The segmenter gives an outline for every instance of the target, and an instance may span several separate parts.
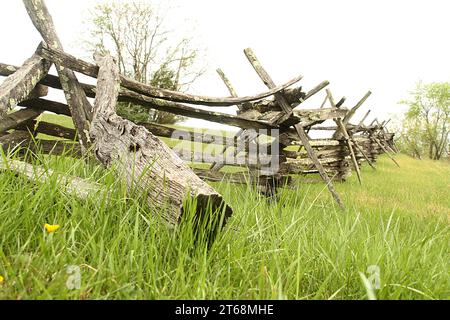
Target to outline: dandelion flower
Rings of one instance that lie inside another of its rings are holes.
[[[4,282],[4,277],[2,276],[0,276],[0,284],[1,286]]]
[[[49,233],[53,233],[54,232],[60,228],[60,225],[55,225],[45,224],[44,226],[45,230]]]

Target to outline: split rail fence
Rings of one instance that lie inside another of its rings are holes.
[[[344,205],[332,182],[345,180],[354,171],[362,184],[361,166],[365,161],[374,169],[379,154],[386,154],[398,165],[393,156],[397,151],[394,141],[394,134],[386,130],[387,121],[379,123],[377,119],[365,125],[370,109],[359,122],[350,123],[356,112],[370,96],[370,90],[351,109],[344,106],[346,98],[335,101],[327,80],[308,90],[297,84],[303,78],[299,76],[281,85],[276,85],[250,48],[243,50],[251,66],[268,90],[253,96],[239,97],[230,81],[219,68],[217,72],[229,91],[230,96],[224,97],[201,96],[156,88],[120,75],[114,59],[110,55],[95,56],[95,63],[84,61],[65,53],[53,25],[52,19],[43,0],[23,0],[30,18],[44,40],[33,54],[21,67],[0,63],[0,75],[7,78],[0,84],[0,146],[6,153],[18,148],[55,155],[69,155],[75,157],[94,155],[98,162],[107,167],[117,162],[129,188],[137,186],[148,195],[149,205],[166,208],[162,218],[171,225],[180,223],[186,205],[184,199],[188,194],[197,199],[198,216],[209,206],[229,217],[233,210],[223,201],[222,196],[203,180],[219,181],[226,179],[235,183],[255,183],[264,195],[273,196],[278,188],[306,182],[297,178],[312,174],[321,178],[340,207]],[[134,123],[116,114],[116,102],[125,102],[182,116],[238,127],[239,131],[232,136],[170,127],[153,123]],[[74,129],[40,120],[40,116],[44,111],[72,117]],[[312,109],[302,108],[302,103],[319,93],[325,93],[322,105]],[[46,99],[49,88],[64,90],[67,104]],[[97,86],[79,83],[74,71],[97,79]],[[215,107],[229,107],[238,106],[236,115],[214,111]],[[172,150],[157,137],[182,140]],[[331,138],[310,138],[318,132],[327,132]],[[55,65],[58,75],[48,74],[51,65]],[[200,149],[182,148],[200,142]],[[58,138],[53,140],[43,139],[41,133]],[[333,126],[323,126],[326,120],[333,121]],[[215,152],[205,152],[205,146]],[[95,98],[93,106],[88,98]]]

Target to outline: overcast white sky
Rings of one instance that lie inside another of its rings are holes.
[[[170,2],[174,8],[168,18],[173,27],[196,24],[196,40],[207,48],[206,62],[209,67],[207,74],[192,88],[191,92],[206,95],[227,96],[228,92],[214,71],[220,66],[229,77],[240,95],[254,94],[266,90],[241,51],[247,47],[251,47],[276,83],[280,84],[300,74],[305,76],[301,83],[307,90],[323,80],[329,80],[336,99],[347,96],[347,107],[352,107],[367,90],[374,92],[356,117],[361,116],[370,106],[374,116],[384,120],[391,114],[405,110],[397,104],[418,81],[450,81],[450,0],[380,0],[376,1],[348,0],[335,1],[331,0],[297,1],[289,0],[261,1],[229,0],[225,1],[201,0],[182,1],[176,0]],[[2,39],[0,62],[19,65],[32,54],[41,39],[34,29],[20,0],[1,0],[0,5],[0,31]],[[46,0],[47,4],[52,15],[59,35],[67,52],[78,55],[87,55],[78,44],[84,27],[82,21],[96,1],[82,0]],[[318,107],[323,95],[307,103],[306,107]],[[206,122],[188,122],[197,126]],[[162,1],[149,1],[156,4]],[[185,24],[187,18],[191,23]]]

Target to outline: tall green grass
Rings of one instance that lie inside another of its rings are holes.
[[[5,279],[0,288],[0,299],[367,299],[369,294],[379,299],[450,299],[450,278],[449,269],[450,165],[443,163],[417,161],[399,155],[400,169],[383,157],[379,160],[377,173],[368,168],[363,169],[364,185],[359,187],[355,178],[335,186],[346,202],[347,209],[344,213],[336,207],[323,184],[311,185],[298,185],[296,189],[281,189],[278,199],[269,202],[258,194],[253,186],[233,185],[225,182],[213,184],[235,210],[223,231],[212,245],[192,237],[193,220],[187,218],[177,230],[169,229],[153,217],[158,214],[158,208],[150,208],[138,197],[128,197],[124,187],[112,172],[68,158],[39,157],[36,162],[45,167],[102,183],[112,191],[109,197],[93,197],[83,202],[62,191],[56,178],[44,184],[34,184],[10,172],[0,172],[0,273]],[[69,265],[79,266],[81,274],[81,288],[72,290],[67,287]],[[371,277],[367,270],[372,265],[379,267],[381,287],[373,290],[363,279]],[[62,227],[53,234],[45,233],[44,223],[58,224]]]

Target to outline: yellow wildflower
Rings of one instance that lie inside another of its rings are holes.
[[[54,232],[60,228],[60,225],[55,225],[45,224],[44,226],[45,230],[49,233],[53,233]]]
[[[0,275],[0,284],[1,286],[4,282],[4,277]]]

